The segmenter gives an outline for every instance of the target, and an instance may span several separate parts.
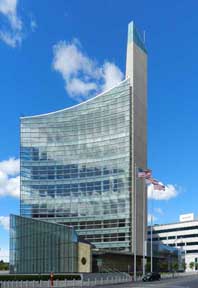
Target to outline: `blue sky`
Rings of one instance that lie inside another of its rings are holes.
[[[19,116],[24,115],[30,115],[48,112],[70,106],[101,90],[122,78],[125,70],[125,58],[127,35],[127,23],[133,19],[139,28],[146,31],[146,44],[148,52],[148,165],[153,171],[153,175],[165,184],[170,184],[167,194],[163,196],[161,200],[154,200],[155,223],[164,223],[178,220],[179,214],[193,212],[198,216],[196,179],[198,156],[197,150],[198,144],[197,116],[198,92],[197,83],[198,71],[197,58],[198,36],[197,1],[172,1],[94,0],[85,0],[81,1],[73,0],[44,0],[40,1],[26,0],[0,0],[0,92],[1,100],[0,129],[1,133],[0,142],[0,249],[0,258],[6,257],[8,246],[8,233],[7,226],[9,213],[19,213],[19,189],[18,185],[19,161]],[[74,54],[76,61],[69,64],[63,59]]]

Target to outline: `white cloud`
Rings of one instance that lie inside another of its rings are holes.
[[[6,44],[13,48],[20,46],[25,35],[23,31],[28,29],[24,29],[24,24],[21,19],[17,10],[18,4],[19,4],[19,0],[0,0],[0,14],[1,18],[0,19],[1,23],[0,34],[0,40],[1,40]],[[30,28],[33,33],[36,30],[37,26],[36,20],[31,15],[30,18]]]
[[[102,68],[104,81],[103,89],[104,91],[109,89],[114,86],[118,83],[120,82],[123,77],[123,74],[117,66],[113,63],[106,62],[103,66],[103,70]]]
[[[70,43],[64,42],[66,41],[61,41],[53,47],[54,58],[52,64],[54,70],[60,73],[63,78],[65,82],[65,88],[70,97],[71,97],[78,101],[84,99],[88,98],[94,94],[111,88],[118,83],[123,79],[123,74],[117,66],[113,63],[106,61],[101,67],[94,60],[90,58],[82,52],[82,48],[80,42],[76,39]]]
[[[35,32],[38,27],[37,23],[35,19],[31,19],[30,23],[30,27],[33,33],[34,32]]]
[[[151,223],[154,224],[154,223],[157,219],[157,217],[156,217],[152,214],[148,214],[147,221],[150,225]]]
[[[155,190],[154,191],[153,186],[152,184],[148,186],[148,197],[149,199],[160,200],[168,200],[177,196],[178,194],[178,192],[177,187],[171,184],[166,185],[165,190],[166,191],[160,190]]]
[[[20,168],[20,160],[18,159],[13,158],[9,158],[9,160],[5,160],[0,162],[0,171],[9,175],[15,175],[19,174]]]
[[[17,0],[0,0],[0,13],[1,13],[6,16],[9,20],[11,25],[14,29],[21,29],[22,25],[21,20],[18,18],[17,13]]]
[[[64,78],[66,80],[71,77],[75,76],[81,71],[89,76],[94,72],[95,75],[96,69],[94,61],[93,61],[83,54],[80,50],[80,45],[79,41],[75,39],[72,43],[67,43],[63,41],[59,42],[58,44],[54,46],[54,56],[53,65],[54,69],[60,72]]]
[[[9,230],[9,216],[0,216],[0,225],[4,227],[3,228],[6,230]]]
[[[73,97],[80,95],[85,95],[83,96],[88,97],[89,93],[92,91],[93,91],[97,90],[97,86],[96,83],[92,82],[85,82],[80,79],[76,78],[74,78],[67,82],[67,84],[66,89],[70,95],[75,96]]]
[[[18,198],[20,195],[20,178],[18,175],[17,177],[9,178],[6,187],[5,185],[5,190],[4,190],[6,194],[7,195],[11,196],[16,197]]]
[[[0,164],[0,196],[8,196],[19,197],[20,193],[20,179],[19,175],[20,169],[20,164],[19,159],[11,158],[9,160],[1,161]]]
[[[157,207],[153,209],[155,210],[155,212],[162,216],[163,214],[164,216],[164,213],[162,209],[158,207]]]
[[[3,260],[5,262],[9,262],[9,248],[7,247],[3,248],[2,246],[0,249],[0,260]]]
[[[20,18],[17,13],[17,8],[18,0],[0,0],[0,14],[5,17],[3,18],[8,21],[0,31],[0,39],[8,45],[12,47],[16,47],[16,46],[21,44],[23,36],[22,30],[23,28],[23,24]]]
[[[13,48],[17,47],[16,46],[21,44],[22,39],[20,35],[18,34],[16,34],[14,35],[8,32],[4,31],[0,31],[0,40],[1,40],[6,44],[12,47]]]

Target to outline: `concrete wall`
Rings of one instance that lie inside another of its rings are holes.
[[[88,273],[92,272],[92,254],[91,245],[84,243],[79,242],[78,245],[78,272],[82,272]]]
[[[136,184],[136,196],[135,193],[135,182],[136,174],[135,167],[144,169],[147,168],[147,55],[144,49],[137,44],[136,37],[136,29],[133,23],[129,23],[129,33],[127,51],[126,76],[130,78],[131,86],[131,112],[132,117],[131,122],[131,171],[132,176],[131,191],[132,195],[131,200],[131,205],[132,209],[131,213],[132,217],[131,221],[132,241],[131,250],[133,254],[135,248],[134,243],[136,243],[136,249],[137,255],[143,255],[143,242],[146,241],[147,211],[147,197],[145,181],[142,179],[137,179]]]

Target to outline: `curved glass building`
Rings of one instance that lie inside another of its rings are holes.
[[[46,114],[21,118],[21,216],[36,218],[74,226],[78,234],[83,236],[98,248],[128,251],[133,252],[133,244],[135,240],[138,254],[142,255],[142,242],[144,238],[146,223],[146,197],[144,185],[141,180],[135,181],[135,167],[146,167],[146,53],[144,44],[134,25],[130,22],[127,53],[127,64],[126,79],[115,87],[87,101],[66,109]],[[137,194],[133,192],[135,183]]]

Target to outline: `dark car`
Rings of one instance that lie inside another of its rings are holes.
[[[160,274],[156,272],[151,272],[153,273],[147,273],[142,279],[142,281],[149,281],[160,280],[161,278]]]

